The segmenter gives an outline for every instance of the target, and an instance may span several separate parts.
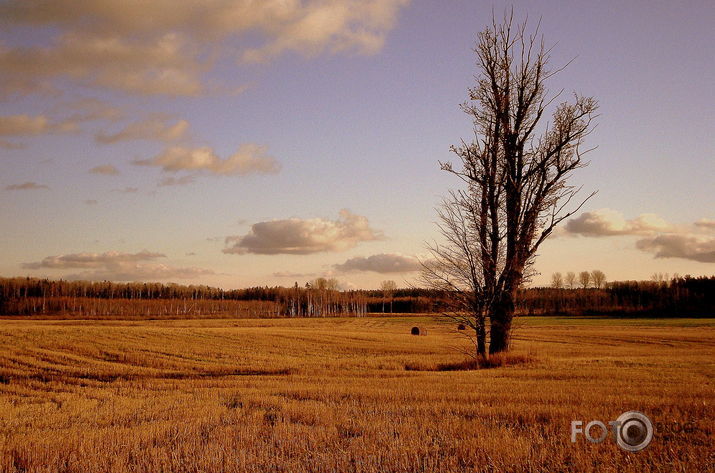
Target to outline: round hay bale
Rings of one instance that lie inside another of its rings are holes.
[[[418,327],[412,327],[411,332],[412,335],[420,335],[420,328]]]
[[[464,331],[462,330],[466,330],[466,326],[464,324],[460,324],[457,326],[457,330]]]

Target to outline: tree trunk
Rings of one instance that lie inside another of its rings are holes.
[[[486,332],[485,321],[484,317],[480,317],[477,322],[476,337],[477,335],[477,356],[481,358],[486,358],[487,354],[486,349]]]
[[[514,303],[515,295],[513,290],[505,290],[494,306],[490,314],[490,339],[489,354],[495,354],[509,350],[512,321],[514,315],[515,307]]]

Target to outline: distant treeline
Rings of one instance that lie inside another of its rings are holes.
[[[54,280],[31,278],[0,278],[0,315],[37,315],[66,314],[95,317],[107,316],[200,316],[204,315],[234,317],[319,317],[339,315],[361,316],[373,312],[419,312],[424,313],[438,311],[443,296],[432,291],[417,289],[396,290],[388,296],[381,291],[352,290],[342,291],[329,287],[310,285],[289,287],[257,287],[229,290],[200,285],[188,285],[153,283],[126,283]]]
[[[694,277],[686,276],[674,278],[668,281],[625,281],[608,283],[604,289],[578,289],[534,288],[521,291],[518,304],[518,312],[522,315],[557,314],[574,315],[645,315],[669,317],[676,316],[715,316],[715,277]]]
[[[0,315],[43,315],[62,314],[94,317],[111,316],[172,316],[261,317],[318,317],[339,315],[360,316],[370,313],[434,313],[442,311],[450,294],[438,291],[416,288],[386,290],[360,290],[340,291],[329,286],[257,287],[233,290],[225,290],[207,286],[152,283],[121,283],[54,280],[31,278],[0,278]],[[620,314],[628,315],[643,314],[658,316],[715,315],[715,277],[693,277],[685,276],[666,281],[639,281],[613,282],[600,289],[530,288],[520,291],[517,302],[517,314],[522,315],[564,314],[571,315]]]

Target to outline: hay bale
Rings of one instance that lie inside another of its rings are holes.
[[[464,331],[462,330],[466,330],[466,326],[464,324],[460,324],[457,326],[457,330]]]
[[[412,335],[420,335],[420,328],[418,327],[412,327],[411,332]]]

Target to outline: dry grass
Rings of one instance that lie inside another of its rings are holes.
[[[665,472],[712,471],[714,426],[715,322],[711,319],[673,321],[564,319],[539,318],[523,322],[516,335],[514,354],[499,361],[496,369],[443,371],[448,367],[462,368],[464,341],[449,324],[426,318],[402,318],[332,319],[99,321],[0,320],[0,471],[7,472],[273,472],[431,472],[492,471]],[[695,422],[695,430],[688,433],[658,431],[650,447],[636,454],[623,452],[612,442],[570,444],[570,420],[613,420],[624,410],[643,410],[658,424]],[[410,336],[410,326],[426,327],[428,336]],[[436,371],[407,371],[407,365],[431,367]]]

